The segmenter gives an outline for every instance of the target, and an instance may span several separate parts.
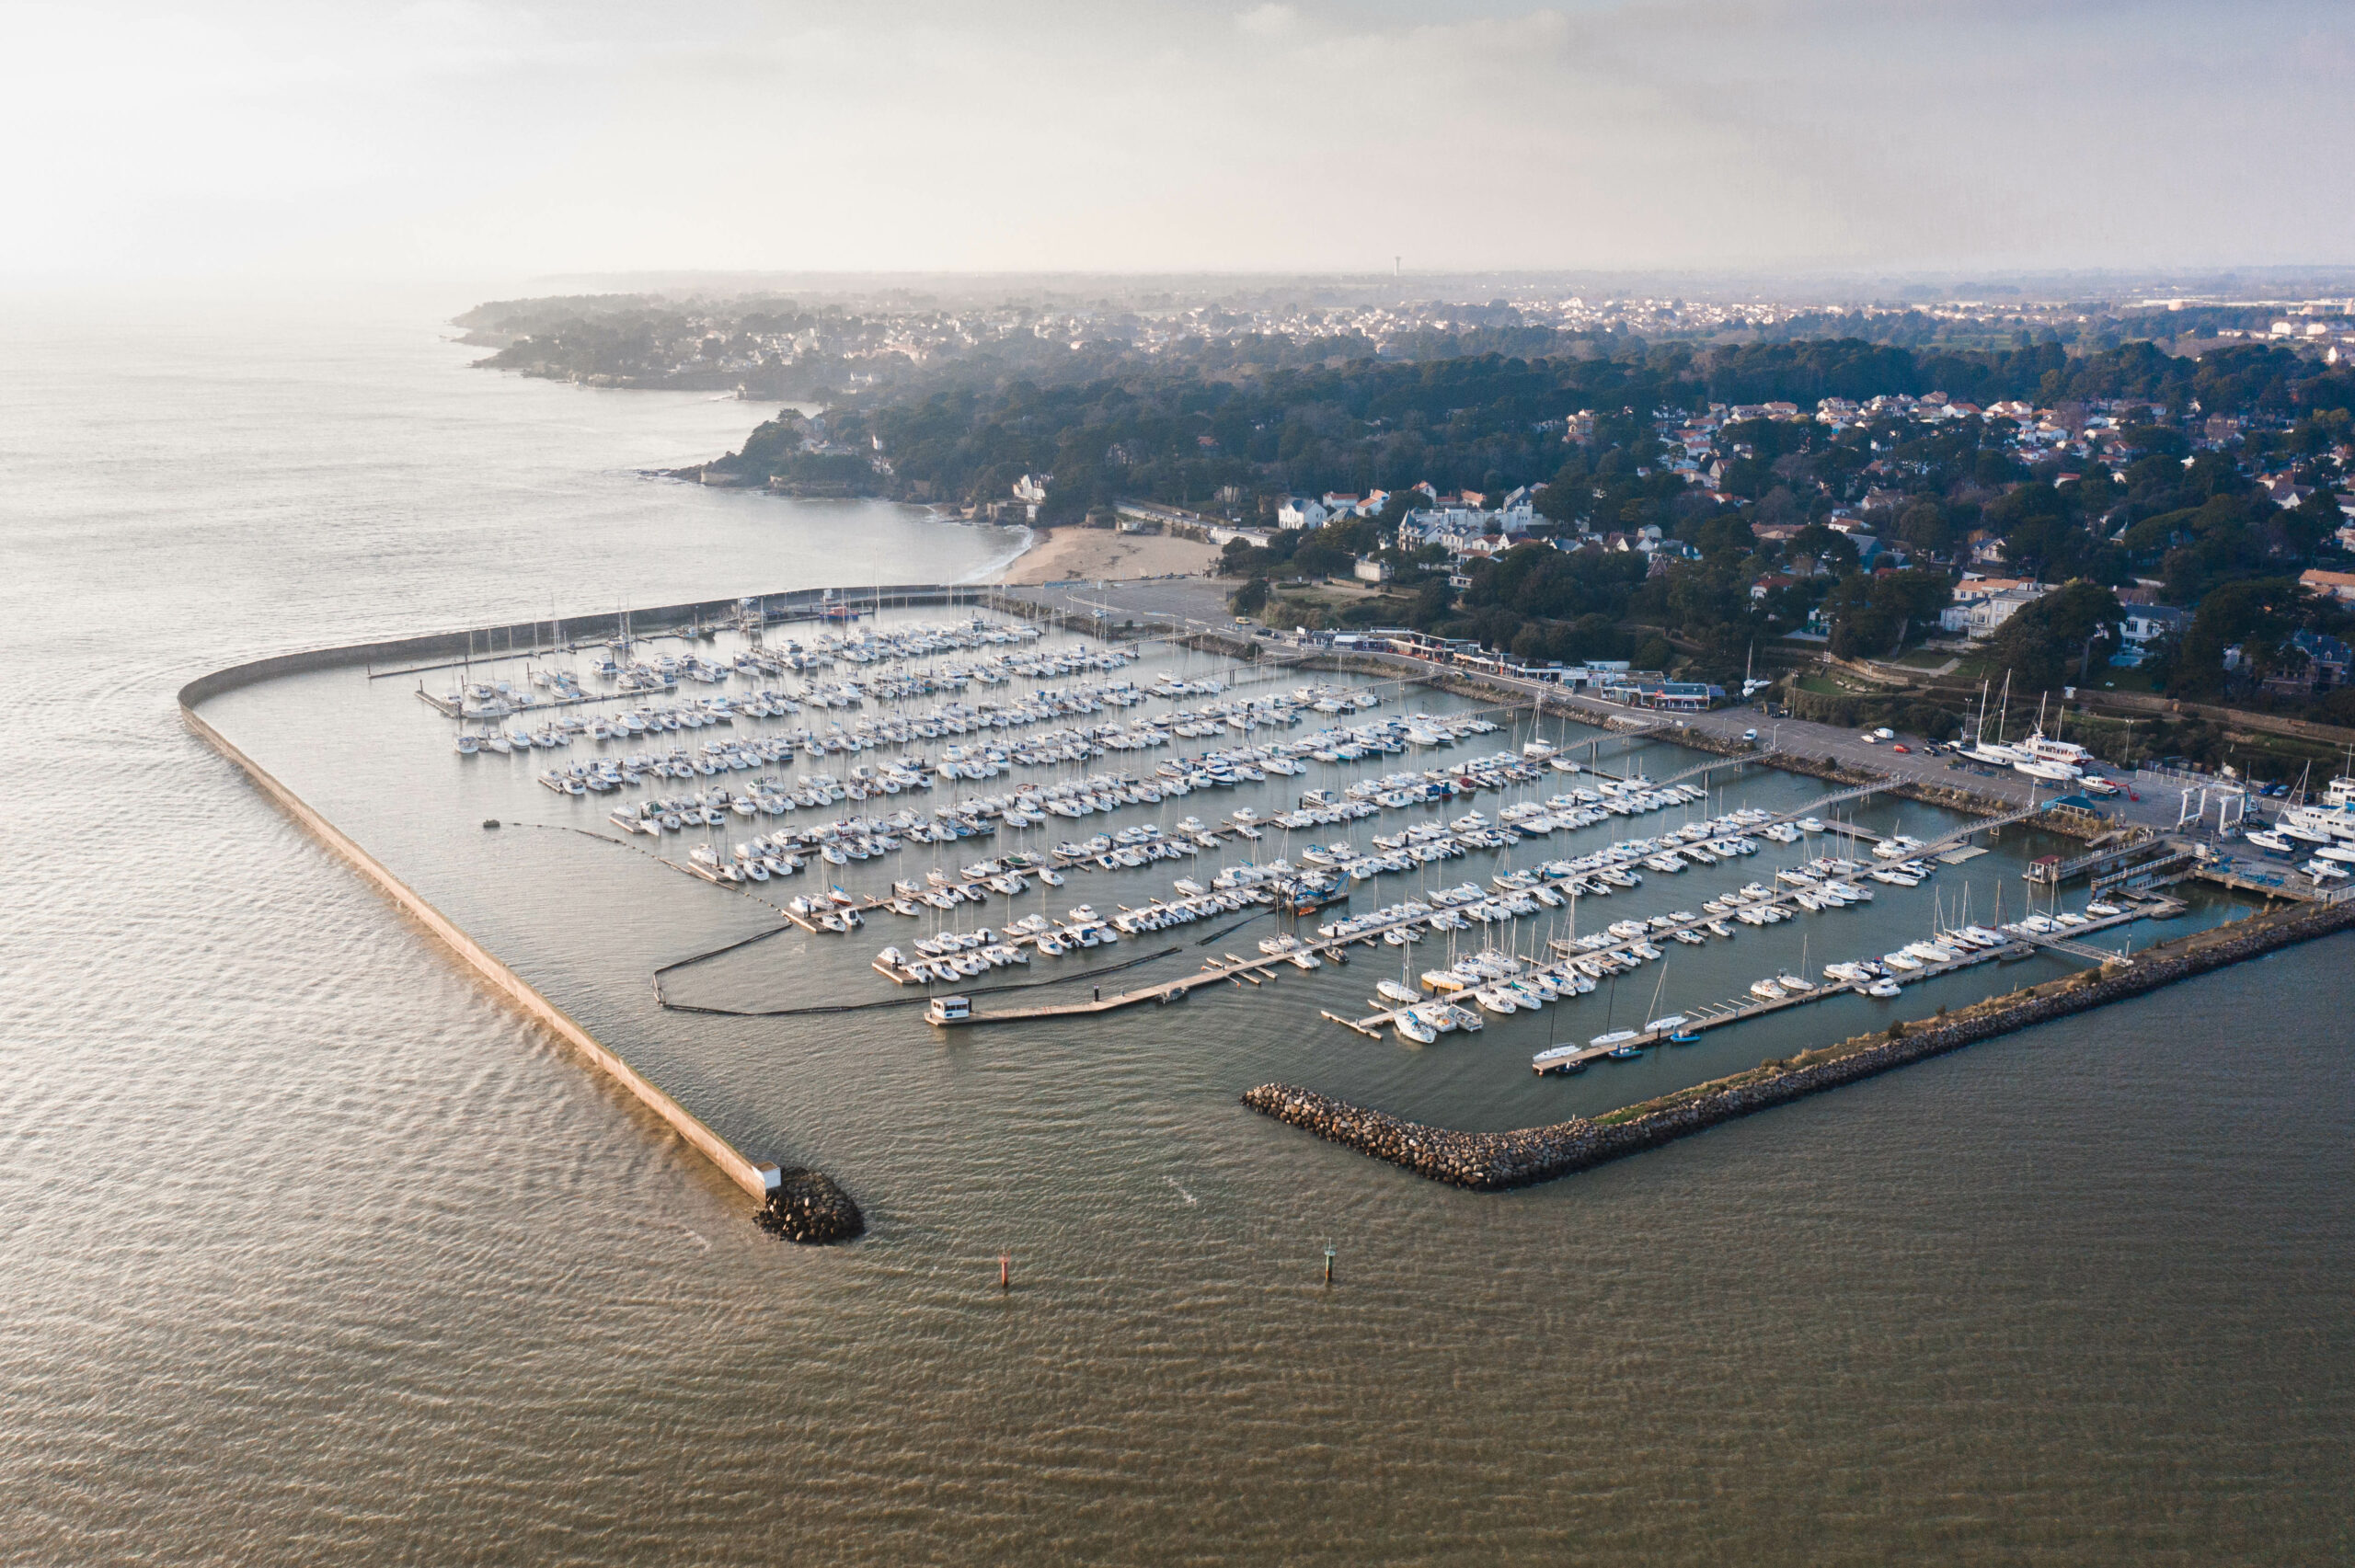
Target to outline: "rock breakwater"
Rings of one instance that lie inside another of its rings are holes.
[[[847,1194],[825,1173],[801,1168],[781,1171],[779,1184],[755,1219],[763,1230],[801,1244],[823,1244],[852,1239],[864,1232],[863,1214]]]
[[[1469,1133],[1424,1126],[1293,1085],[1263,1083],[1240,1096],[1249,1108],[1433,1180],[1478,1191],[1499,1191],[1544,1182],[1683,1138],[1717,1125],[2010,1032],[2143,994],[2186,979],[2355,925],[2355,902],[2330,906],[2309,905],[2263,913],[2147,950],[2130,965],[2116,963],[1989,1000],[1956,1013],[1844,1042],[1597,1117],[1499,1133]]]

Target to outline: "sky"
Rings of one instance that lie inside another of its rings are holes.
[[[1185,271],[1535,269],[1878,269],[1954,275],[2054,268],[2167,269],[2355,263],[2355,205],[2342,197],[2355,129],[2355,6],[2339,0],[1578,0],[1548,6],[1474,3],[1003,4],[431,0],[207,0],[0,1],[1,279],[20,281],[298,277],[518,277],[659,269]]]

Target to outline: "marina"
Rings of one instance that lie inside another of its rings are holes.
[[[411,841],[474,834],[468,866],[511,837],[488,825],[550,827],[637,853],[566,864],[587,909],[626,918],[571,928],[593,967],[654,975],[651,1028],[791,1028],[792,1018],[866,1011],[922,1018],[915,1038],[1063,1040],[1136,1008],[1189,1002],[1189,1017],[1245,1015],[1338,1081],[1373,1072],[1442,1104],[1568,1078],[1580,1103],[1710,1071],[1737,1022],[1772,1048],[1836,998],[1874,1009],[1926,988],[1950,997],[1984,966],[2110,964],[2092,939],[2151,916],[2225,919],[2233,905],[2112,894],[2114,915],[2064,909],[2062,881],[2031,875],[2051,800],[1980,813],[1890,797],[1891,778],[1817,780],[1771,751],[1697,752],[1659,715],[1562,714],[1499,693],[1442,691],[1391,673],[1287,668],[1233,646],[1143,629],[1113,640],[972,592],[906,589],[836,598],[818,628],[723,604],[580,625],[573,643],[486,659],[482,649],[530,635],[460,637],[449,704],[419,705],[416,799],[448,798],[440,824],[412,817]],[[632,864],[721,898],[702,912],[646,884]],[[497,877],[468,877],[472,919],[497,921]],[[1338,1040],[1398,1048],[1355,1059],[1310,1043],[1326,1022]],[[710,1071],[747,1047],[733,1035],[713,1036]],[[408,703],[398,681],[368,683]]]

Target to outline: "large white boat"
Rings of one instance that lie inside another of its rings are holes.
[[[2282,811],[2275,825],[2276,830],[2286,836],[2310,844],[2341,840],[2355,840],[2355,805],[2335,807],[2289,807]]]
[[[2094,760],[2089,752],[2075,744],[2047,738],[2039,728],[2016,745],[2021,759],[2014,763],[2015,770],[2034,776],[2058,780],[2073,780],[2082,776],[2085,767]]]

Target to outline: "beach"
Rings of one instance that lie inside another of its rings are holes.
[[[1037,532],[1035,544],[1009,564],[997,580],[1019,586],[1077,579],[1102,580],[1203,574],[1215,567],[1219,550],[1207,543],[1164,534],[1120,533],[1102,529],[1066,527]]]

